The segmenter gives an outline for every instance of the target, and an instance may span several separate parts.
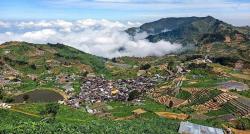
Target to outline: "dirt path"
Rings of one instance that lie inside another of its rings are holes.
[[[122,120],[131,120],[137,117],[134,116],[136,115],[131,115],[129,116],[116,118],[115,121]]]
[[[9,110],[20,113],[34,117],[39,118],[40,118],[40,116],[36,114],[26,112],[13,108],[9,109]]]

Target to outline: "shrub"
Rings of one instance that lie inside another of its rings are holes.
[[[140,94],[137,90],[134,90],[130,92],[129,95],[128,101],[135,100],[133,99],[139,98]]]
[[[23,100],[26,101],[30,98],[28,94],[26,94],[23,96]]]
[[[3,99],[4,102],[6,103],[10,103],[14,101],[14,99],[13,98],[8,96],[4,96]]]
[[[151,65],[147,63],[148,64],[141,65],[140,70],[148,70],[151,66]]]
[[[59,104],[57,103],[50,103],[46,105],[44,110],[41,111],[40,114],[45,115],[49,115],[56,116],[57,113],[59,109]]]
[[[2,88],[0,88],[0,100],[2,100],[4,96],[4,92]]]

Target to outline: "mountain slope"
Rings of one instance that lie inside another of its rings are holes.
[[[153,22],[144,24],[141,26],[137,28],[131,28],[127,30],[127,34],[128,33],[133,36],[137,33],[147,32],[149,35],[147,39],[152,42],[156,42],[162,40],[163,40],[185,44],[200,44],[216,42],[223,42],[227,40],[227,39],[234,40],[246,41],[247,39],[246,35],[237,30],[237,28],[233,26],[210,16],[206,16],[208,17],[193,17],[171,18],[166,18]]]
[[[107,71],[105,67],[105,59],[103,58],[88,54],[73,48],[62,44],[35,44],[24,42],[6,42],[0,46],[0,52],[1,62],[5,63],[15,69],[25,74],[35,73],[35,74],[50,70],[55,73],[63,72],[72,73],[94,72],[98,74],[107,74]]]

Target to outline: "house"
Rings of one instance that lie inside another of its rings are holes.
[[[244,62],[240,60],[239,60],[235,63],[234,68],[234,70],[238,71],[242,70],[244,66]]]
[[[223,130],[219,128],[216,128],[204,126],[192,123],[191,123],[187,121],[188,122],[181,122],[180,125],[178,132],[178,133],[183,134],[224,134]]]
[[[36,81],[38,77],[37,76],[33,74],[28,74],[30,75],[27,75],[31,80]]]
[[[146,74],[147,73],[146,70],[140,70],[137,72],[137,76],[141,76]]]
[[[87,77],[95,77],[97,76],[93,73],[89,73],[88,72]]]

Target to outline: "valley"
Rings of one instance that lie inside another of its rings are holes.
[[[17,41],[6,42],[0,45],[0,129],[0,133],[101,133],[129,133],[133,134],[144,133],[150,134],[175,133],[181,133],[188,125],[197,126],[194,128],[205,128],[207,133],[211,130],[218,130],[218,133],[229,131],[234,132],[242,131],[248,133],[250,129],[250,75],[249,71],[250,67],[250,46],[249,36],[244,28],[235,27],[212,17],[202,17],[167,18],[144,24],[139,27],[126,30],[132,38],[139,32],[146,32],[150,35],[145,38],[152,42],[163,40],[188,45],[192,44],[193,48],[161,56],[134,57],[124,56],[109,59],[92,55],[63,44],[39,44]]]

